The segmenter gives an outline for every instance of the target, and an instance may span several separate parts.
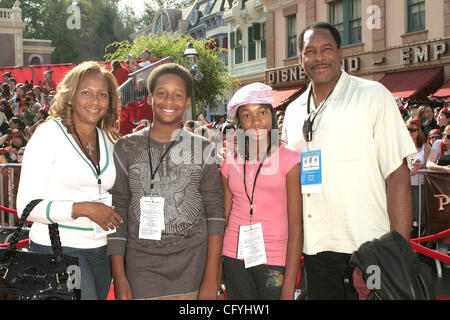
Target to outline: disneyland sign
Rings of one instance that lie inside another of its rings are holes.
[[[266,83],[269,85],[274,85],[283,83],[287,83],[296,81],[305,80],[307,77],[305,71],[301,65],[294,65],[283,68],[266,70]],[[342,61],[342,68],[347,72],[355,72],[361,70],[361,61],[359,57],[352,57],[350,58],[344,58]]]

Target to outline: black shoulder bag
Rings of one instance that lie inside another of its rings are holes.
[[[79,266],[78,258],[62,254],[62,249],[59,234],[58,224],[53,224],[48,226],[53,252],[53,254],[48,254],[23,251],[17,250],[16,246],[24,224],[30,213],[35,206],[43,200],[32,200],[24,210],[10,243],[9,248],[0,248],[0,300],[79,300],[81,296],[81,290],[77,287],[80,282],[81,276]]]

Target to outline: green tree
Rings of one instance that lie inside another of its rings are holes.
[[[105,59],[108,61],[118,60],[122,61],[126,60],[129,54],[133,54],[138,57],[143,50],[150,49],[152,54],[152,59],[161,59],[169,56],[174,58],[175,62],[183,65],[184,61],[183,54],[189,41],[192,41],[194,47],[199,54],[199,67],[204,76],[202,80],[196,83],[195,90],[195,106],[194,110],[204,110],[206,105],[212,108],[217,107],[217,100],[224,101],[226,89],[235,88],[239,86],[239,81],[230,76],[229,68],[223,63],[222,56],[226,54],[226,49],[221,48],[211,45],[213,40],[204,39],[194,40],[190,36],[170,34],[166,34],[159,35],[153,35],[149,37],[142,35],[138,36],[131,44],[129,41],[115,42],[109,45],[106,50],[110,53],[105,54]]]
[[[129,4],[126,4],[120,12],[119,10],[119,17],[122,22],[124,29],[125,34],[128,36],[136,32],[146,25],[143,25],[143,18],[139,18],[136,14],[134,7]]]
[[[105,47],[112,42],[128,39],[132,29],[125,25],[123,17],[118,9],[118,0],[79,0],[75,3],[80,9],[81,17],[81,28],[69,29],[66,23],[73,13],[67,11],[73,0],[22,0],[20,5],[23,19],[26,24],[23,35],[27,39],[47,39],[52,41],[52,45],[56,48],[52,55],[52,63],[58,63],[79,62],[87,60],[102,60]],[[11,8],[16,0],[0,0],[0,8]]]
[[[92,60],[102,60],[104,53],[105,47],[112,42],[128,39],[129,35],[122,22],[118,9],[118,0],[79,0],[78,2],[81,12],[81,30],[79,30],[79,38],[76,44],[82,49],[77,60],[79,61]]]
[[[138,24],[139,28],[135,31],[137,31],[151,24],[155,15],[162,7],[156,3],[159,1],[150,1],[144,3],[144,11],[142,15],[138,20]],[[193,4],[196,0],[169,0],[167,1],[161,1],[164,5],[164,7],[168,8],[179,9],[186,8]]]

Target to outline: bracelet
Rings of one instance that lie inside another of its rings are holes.
[[[225,285],[223,284],[222,283],[217,293],[217,296],[219,296],[223,294],[224,294],[225,290]]]

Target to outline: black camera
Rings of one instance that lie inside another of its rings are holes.
[[[9,126],[8,122],[4,121],[6,122],[3,122],[0,126],[0,132],[2,135],[9,134],[13,131],[12,130]]]

